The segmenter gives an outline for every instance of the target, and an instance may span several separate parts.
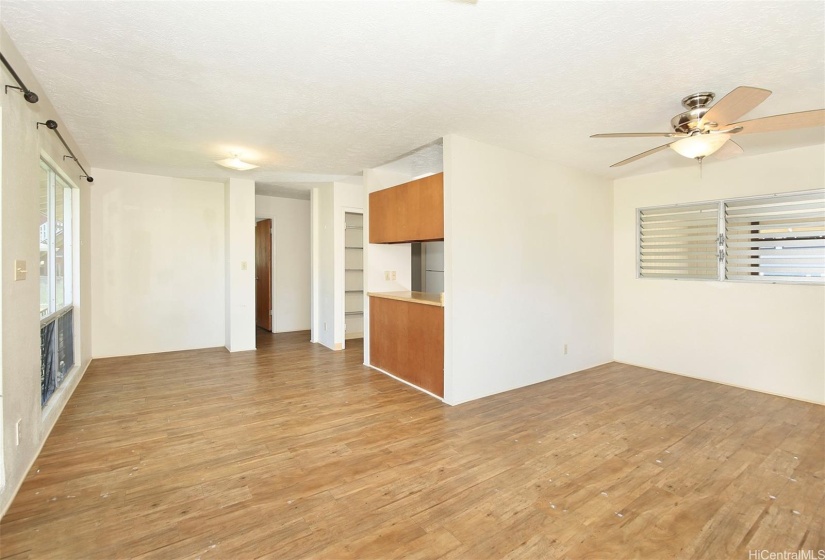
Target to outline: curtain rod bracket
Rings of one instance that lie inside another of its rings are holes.
[[[19,87],[8,85],[5,86],[5,93],[8,94],[8,90],[11,88],[22,92],[24,99],[28,102],[33,104],[39,101],[38,95],[27,88],[2,54],[0,52],[0,60],[18,84]]]
[[[74,154],[63,137],[58,129],[58,123],[54,120],[49,119],[45,122],[37,122],[37,130],[42,125],[54,131],[61,142],[69,153],[69,155],[64,155],[63,159],[70,158],[78,165],[83,173],[80,177],[81,179],[85,178],[87,182],[91,183],[94,181],[93,177],[89,176],[88,173]]]
[[[37,103],[39,99],[37,95],[34,92],[26,90],[20,87],[9,85],[5,85],[5,93],[8,94],[8,90],[11,89],[16,90],[22,92],[25,100],[31,103]]]

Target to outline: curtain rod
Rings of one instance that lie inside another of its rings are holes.
[[[4,56],[0,52],[0,60],[10,73],[19,86],[5,85],[5,91],[7,94],[9,89],[14,89],[22,92],[24,99],[30,103],[38,103],[39,97],[25,86],[23,82],[8,62]],[[74,160],[83,173],[79,178],[85,178],[87,182],[92,183],[93,179],[83,167],[61,134],[57,129],[59,124],[53,120],[48,120],[44,123],[37,122],[37,129],[40,125],[44,125],[48,128],[54,131],[70,155],[63,157],[64,161],[67,158]]]
[[[85,178],[89,183],[93,183],[93,177],[89,176],[87,171],[84,168],[64,139],[58,129],[58,123],[53,120],[48,120],[44,123],[38,122],[37,125],[38,130],[40,125],[44,125],[48,128],[54,131],[70,155],[64,156],[64,160],[67,158],[74,160],[83,173],[79,178]]]
[[[17,90],[22,92],[24,99],[30,103],[37,103],[39,99],[38,95],[27,88],[23,82],[8,62],[4,56],[0,52],[0,60],[10,73],[19,86],[5,85],[5,92],[8,93],[9,88]]]

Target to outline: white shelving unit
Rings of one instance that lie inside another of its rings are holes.
[[[363,338],[364,328],[364,266],[363,214],[345,212],[344,259],[344,303],[345,315],[344,319],[345,331],[345,339]]]

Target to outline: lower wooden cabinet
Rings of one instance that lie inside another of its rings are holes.
[[[440,397],[444,395],[444,307],[375,297],[370,297],[370,361],[372,365]]]

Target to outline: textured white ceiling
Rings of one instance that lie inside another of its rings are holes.
[[[825,107],[825,2],[525,2],[482,0],[475,3],[449,1],[217,2],[55,2],[2,0],[2,23],[29,64],[71,132],[94,167],[185,177],[217,179],[234,173],[211,163],[238,149],[261,168],[240,175],[269,185],[293,187],[341,178],[384,163],[452,132],[614,178],[696,163],[667,151],[614,171],[608,165],[664,142],[654,139],[595,140],[588,136],[600,132],[669,130],[669,118],[681,111],[680,98],[697,91],[712,90],[720,97],[738,85],[759,86],[775,92],[751,117]],[[773,151],[825,141],[823,129],[737,138],[748,154]]]

